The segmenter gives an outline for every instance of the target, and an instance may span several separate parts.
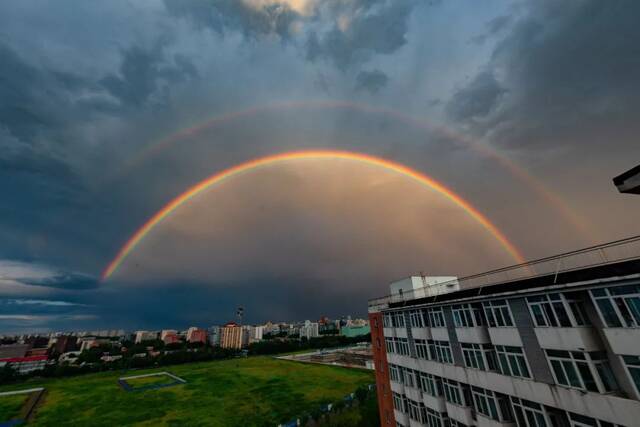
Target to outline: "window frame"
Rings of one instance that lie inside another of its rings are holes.
[[[498,345],[494,345],[495,349],[498,371],[504,375],[527,379],[533,379],[532,372],[523,348],[514,346]],[[523,364],[527,375],[521,375]],[[517,374],[514,369],[514,362],[518,369]],[[502,355],[504,358],[504,364],[508,369],[504,369]]]
[[[483,301],[483,310],[484,310],[487,327],[493,328],[502,327],[515,327],[515,322],[507,299],[503,299],[499,300]],[[502,319],[504,324],[499,324],[498,318]],[[507,323],[507,316],[509,321]],[[499,313],[499,316],[495,315]]]

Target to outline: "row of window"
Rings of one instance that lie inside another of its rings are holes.
[[[478,387],[469,385],[446,379],[440,379],[443,385],[443,394],[446,401],[452,404],[464,407],[471,407],[476,413],[499,422],[514,423],[519,427],[549,427],[559,425],[556,420],[559,415],[559,411],[547,408],[540,404]],[[427,426],[440,427],[447,426],[464,427],[464,424],[448,418],[446,413],[439,413],[425,406],[423,402],[409,399],[405,395],[393,392],[393,403],[396,410],[406,414],[413,420],[420,422]],[[582,415],[571,413],[565,413],[571,427],[617,427],[613,424]]]
[[[536,327],[570,327],[589,326],[590,324],[580,292],[559,292],[526,297],[531,316]],[[640,327],[640,285],[625,285],[614,287],[593,289],[589,291],[601,318],[608,327]],[[479,303],[468,303],[451,306],[454,327],[476,327],[480,326],[499,327],[514,327],[513,318],[506,300],[498,300]],[[414,328],[425,327],[445,327],[446,323],[442,307],[409,310],[410,325]],[[383,321],[385,327],[406,327],[403,311],[384,313]]]

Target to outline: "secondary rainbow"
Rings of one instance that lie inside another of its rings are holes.
[[[355,152],[331,150],[307,150],[281,153],[251,160],[218,172],[199,182],[175,198],[156,213],[141,227],[132,235],[105,269],[102,275],[103,280],[108,279],[151,230],[178,208],[202,192],[214,185],[239,174],[261,167],[278,163],[306,159],[341,159],[354,161],[380,167],[400,174],[414,180],[440,194],[448,199],[461,208],[488,231],[517,262],[521,263],[525,260],[518,250],[496,226],[473,206],[443,184],[420,172],[398,163],[382,158]]]

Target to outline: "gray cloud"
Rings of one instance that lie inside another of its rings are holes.
[[[498,143],[528,149],[543,146],[601,144],[603,136],[623,127],[630,129],[638,128],[635,113],[640,106],[640,82],[637,77],[640,72],[640,56],[636,42],[640,36],[640,29],[635,18],[640,12],[640,4],[636,2],[611,2],[585,1],[561,5],[552,1],[531,3],[527,11],[516,18],[511,28],[495,46],[486,70],[454,95],[450,104],[455,119],[464,122],[476,117],[476,110],[487,118],[471,130],[490,137]],[[496,84],[484,91],[476,90],[478,79],[488,74],[497,78]],[[496,99],[499,88],[503,88],[509,93]],[[630,144],[619,140],[615,144]]]
[[[495,109],[500,102],[502,96],[506,91],[500,85],[491,72],[482,72],[475,77],[468,85],[456,92],[447,105],[447,112],[456,120],[465,121],[484,118]]]
[[[362,71],[357,75],[356,80],[356,90],[365,90],[373,94],[377,93],[380,90],[387,85],[389,79],[386,74],[379,70],[373,70],[371,71]]]

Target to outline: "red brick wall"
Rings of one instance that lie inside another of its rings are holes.
[[[390,426],[395,426],[393,403],[390,386],[389,374],[383,330],[382,313],[369,313],[369,319],[371,330],[371,335],[374,361],[379,412],[380,414],[381,426],[385,427]]]

